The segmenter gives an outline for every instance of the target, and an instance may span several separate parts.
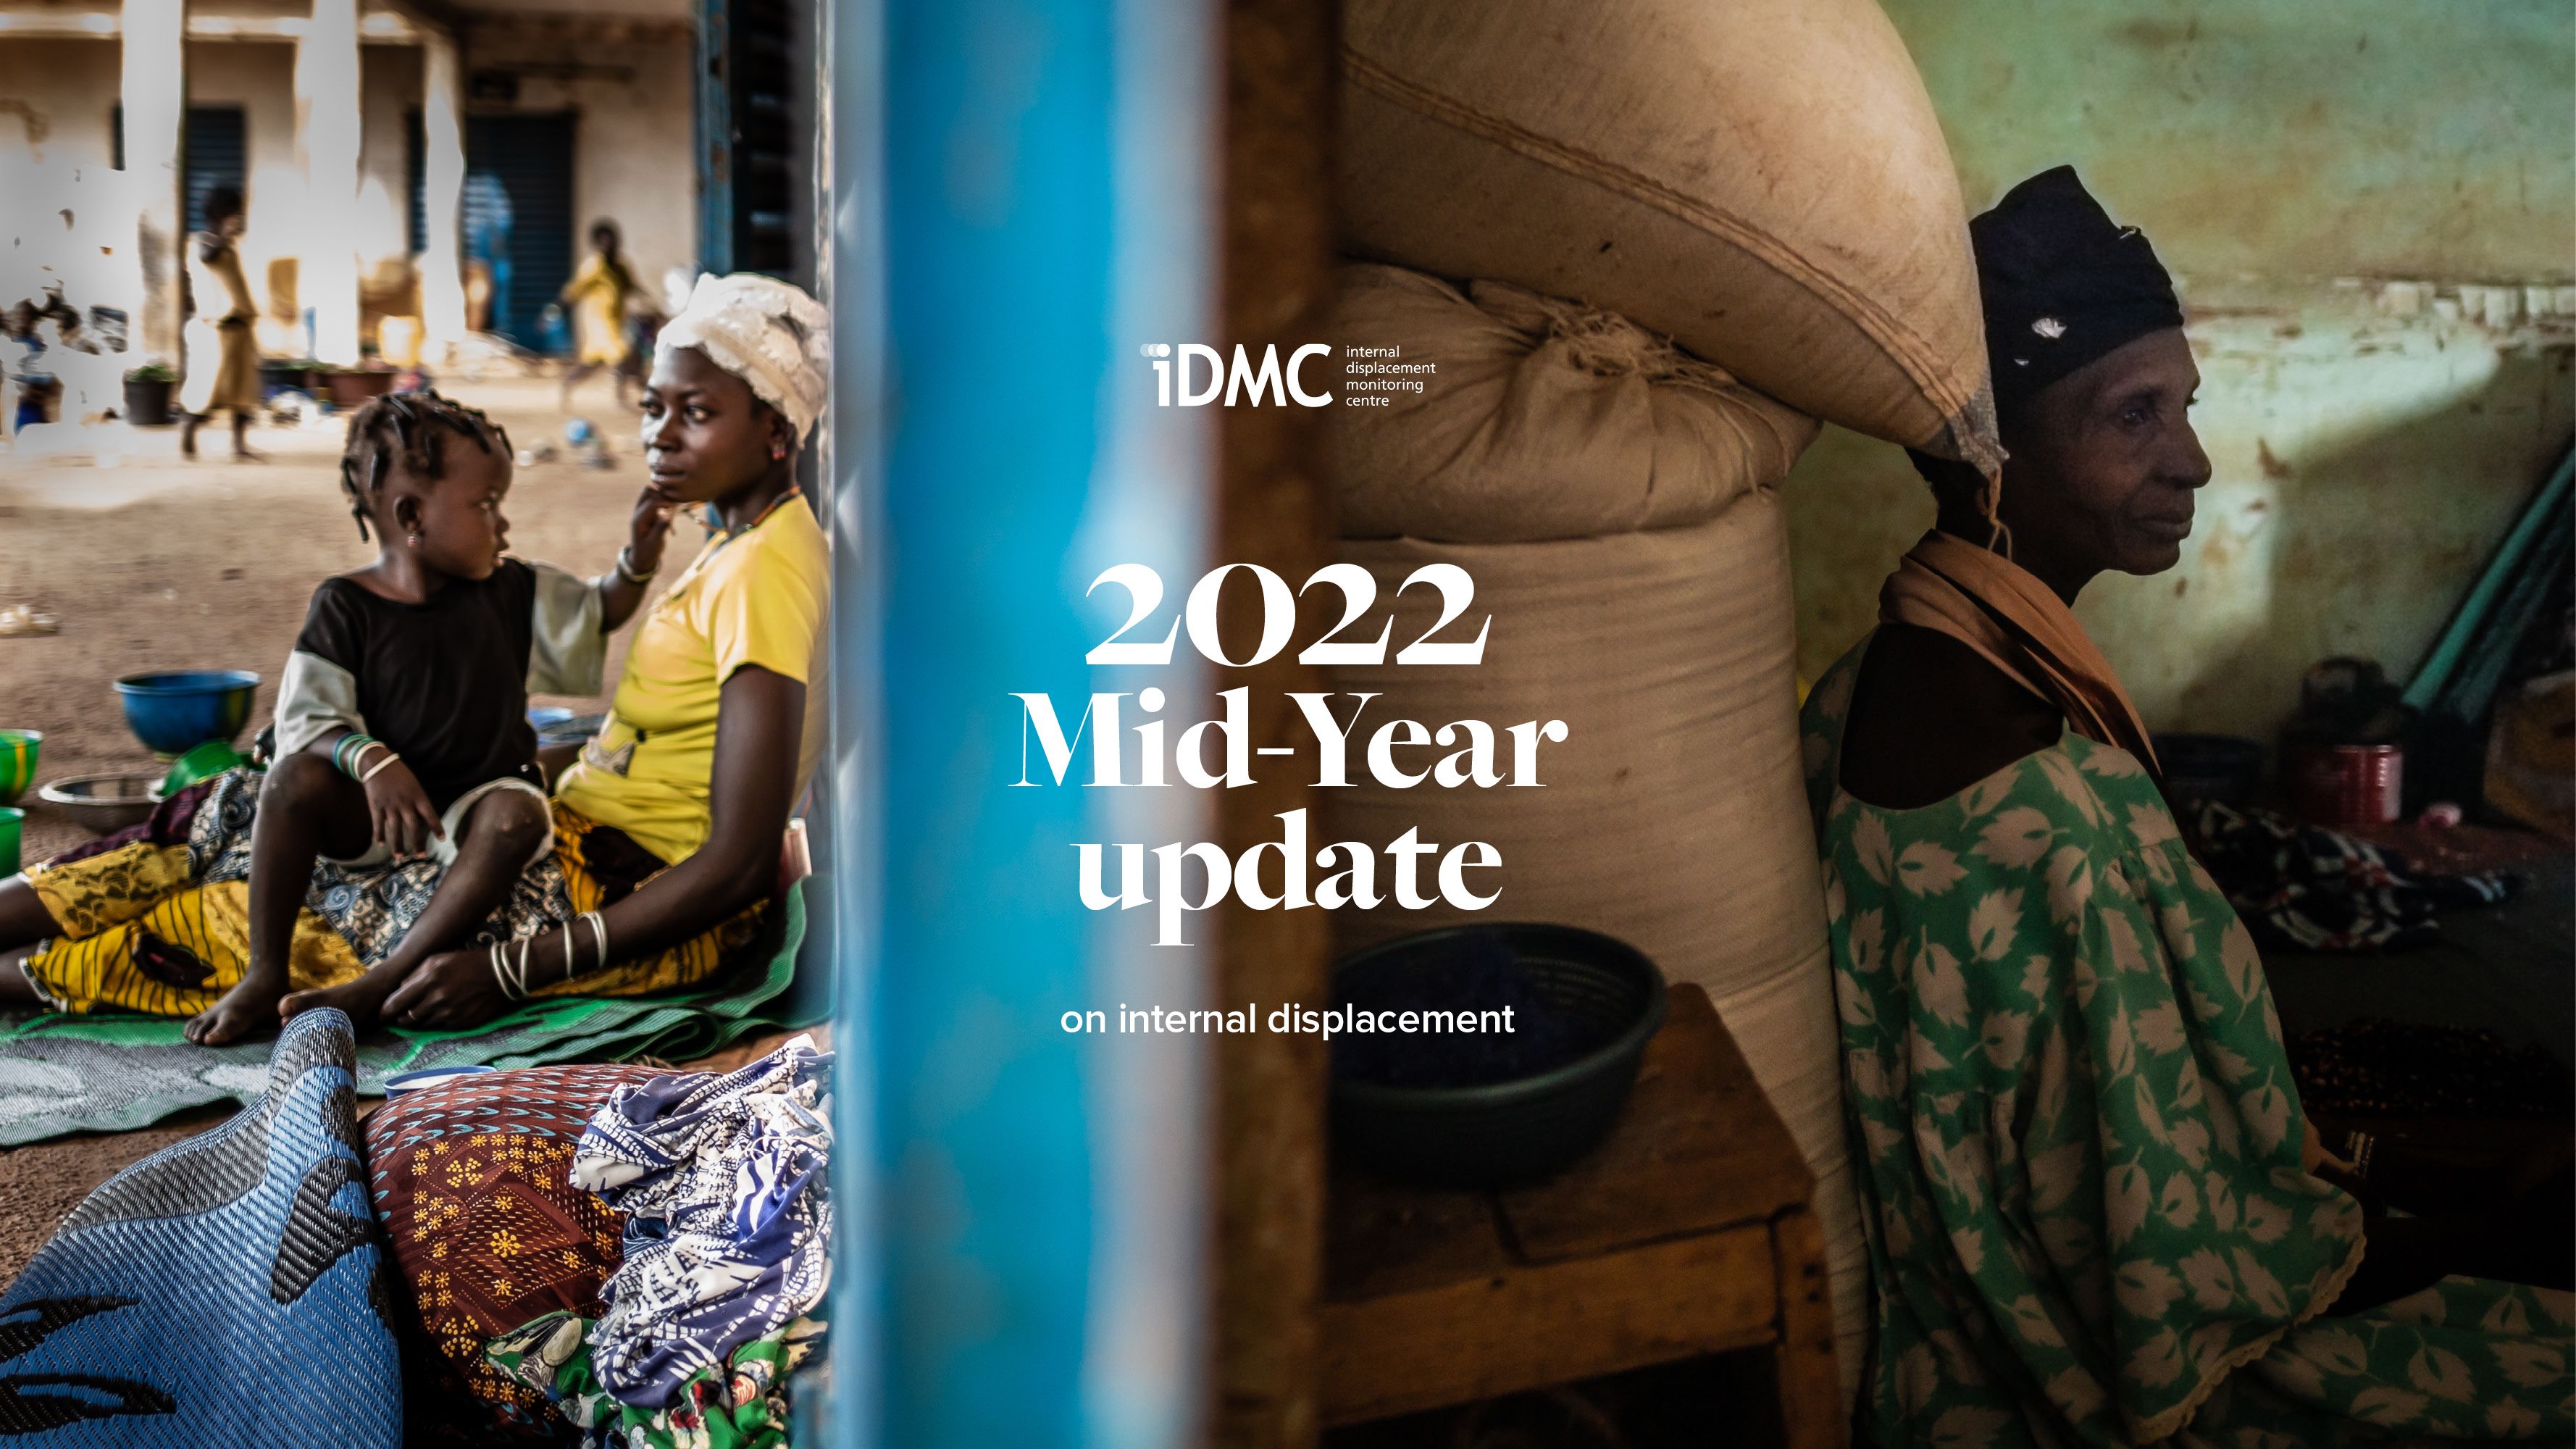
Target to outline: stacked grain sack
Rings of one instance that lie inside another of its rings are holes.
[[[1477,584],[1473,614],[1493,621],[1480,667],[1343,667],[1338,688],[1381,692],[1367,719],[1568,721],[1568,742],[1541,748],[1543,790],[1358,787],[1332,792],[1336,838],[1491,841],[1503,856],[1494,918],[1570,921],[1620,935],[1711,996],[1818,1176],[1847,1388],[1859,1370],[1866,1276],[1840,1114],[1837,1031],[1818,874],[1802,790],[1793,680],[1793,609],[1784,524],[1773,490],[1823,420],[1981,465],[1997,458],[1974,278],[1957,180],[1917,72],[1884,15],[1864,0],[1345,0],[1340,188],[1349,249],[1380,262],[1345,270],[1331,338],[1435,365],[1422,392],[1335,411],[1344,558],[1369,568],[1396,603],[1395,641],[1417,638],[1439,615],[1430,589],[1395,592],[1425,562],[1461,564]],[[1457,917],[1440,908],[1341,915],[1345,947]]]

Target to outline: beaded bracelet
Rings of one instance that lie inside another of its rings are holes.
[[[354,777],[354,771],[351,761],[352,752],[362,750],[366,745],[380,743],[372,735],[353,731],[343,735],[335,745],[332,756],[332,762],[335,768]]]

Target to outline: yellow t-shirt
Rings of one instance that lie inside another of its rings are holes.
[[[800,792],[821,749],[825,687],[824,631],[829,595],[828,546],[807,500],[799,496],[782,503],[741,534],[714,536],[647,614],[630,648],[606,724],[557,784],[556,797],[596,824],[614,826],[661,859],[677,864],[704,844],[710,827],[710,787],[721,686],[738,668],[755,664],[807,685],[798,777]]]

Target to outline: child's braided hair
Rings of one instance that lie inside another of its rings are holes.
[[[505,431],[481,411],[429,390],[381,395],[362,406],[351,418],[339,477],[363,541],[369,537],[370,506],[397,460],[404,471],[425,482],[443,477],[443,439],[451,433],[472,439],[485,453],[511,453]]]

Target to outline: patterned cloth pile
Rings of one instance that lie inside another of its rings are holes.
[[[2323,827],[2304,824],[2271,812],[2203,801],[2189,817],[2195,853],[2263,947],[2314,952],[2377,952],[2420,948],[2441,938],[2437,914],[2441,908],[2493,904],[2511,896],[2521,882],[2506,871],[2445,875],[2417,871],[2404,856]]]
[[[569,1180],[628,1216],[623,1264],[602,1289],[609,1309],[590,1336],[602,1383],[623,1401],[645,1407],[663,1403],[690,1375],[716,1366],[736,1346],[779,1330],[819,1301],[828,1283],[831,1206],[825,1174],[832,1137],[821,1100],[833,1058],[800,1035],[771,1055],[728,1074],[672,1075],[615,1091],[576,1146]]]
[[[564,1427],[545,1393],[485,1361],[486,1343],[540,1319],[601,1314],[600,1288],[621,1263],[622,1223],[617,1214],[566,1180],[575,1147],[591,1117],[617,1089],[665,1074],[643,1066],[565,1065],[475,1074],[392,1099],[365,1121],[365,1143],[373,1206],[388,1235],[398,1282],[407,1380],[417,1386],[408,1441],[416,1446],[558,1441]]]
[[[819,1346],[824,1326],[805,1317],[735,1348],[724,1365],[690,1375],[671,1402],[648,1411],[617,1399],[599,1383],[588,1338],[593,1321],[558,1311],[493,1340],[486,1351],[490,1364],[513,1380],[550,1398],[561,1416],[583,1434],[585,1444],[633,1449],[773,1449],[784,1442],[791,1420],[787,1389],[792,1375]]]
[[[785,1431],[787,1378],[818,1345],[824,1327],[809,1317],[828,1285],[830,1236],[828,1077],[833,1058],[800,1035],[770,1055],[727,1074],[672,1074],[619,1086],[592,1117],[573,1152],[567,1183],[623,1217],[622,1261],[598,1291],[605,1312],[556,1311],[492,1338],[483,1351],[491,1368],[547,1398],[590,1444],[635,1449],[745,1449],[776,1444]]]

